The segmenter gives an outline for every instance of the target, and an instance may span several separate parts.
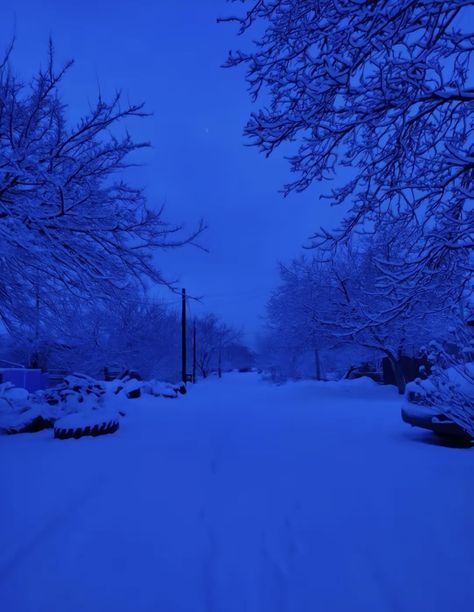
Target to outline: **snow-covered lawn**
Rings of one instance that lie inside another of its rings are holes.
[[[53,440],[51,431],[0,437],[0,603],[1,612],[201,612],[331,612],[372,611],[461,612],[474,610],[474,451],[442,448],[430,443],[430,435],[400,422],[400,399],[392,388],[383,388],[364,380],[339,384],[307,382],[275,386],[260,381],[256,374],[234,374],[200,383],[187,395],[172,401],[150,397],[128,401],[129,411],[116,435],[65,441]]]

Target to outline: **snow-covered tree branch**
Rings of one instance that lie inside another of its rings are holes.
[[[238,22],[242,35],[255,26],[259,33],[253,49],[229,54],[227,66],[246,65],[250,93],[256,101],[261,96],[261,108],[251,115],[245,134],[267,155],[284,142],[295,143],[290,165],[297,178],[285,188],[285,193],[304,190],[315,181],[330,180],[341,167],[349,167],[350,181],[327,194],[334,203],[346,203],[349,207],[339,231],[318,233],[314,239],[346,239],[354,229],[368,230],[396,219],[421,224],[426,234],[426,258],[430,260],[450,250],[472,249],[474,225],[472,210],[474,163],[473,136],[474,86],[472,70],[474,2],[466,0],[377,0],[371,3],[352,0],[324,0],[315,3],[309,0],[252,0],[246,14],[229,19]]]
[[[338,184],[326,194],[332,203],[346,206],[342,224],[336,230],[322,229],[313,235],[313,247],[356,243],[361,234],[375,238],[370,257],[370,278],[374,281],[373,291],[358,283],[354,264],[365,266],[359,257],[348,263],[349,277],[334,275],[347,302],[344,316],[331,328],[360,342],[380,337],[380,330],[410,323],[413,333],[417,324],[443,312],[447,318],[460,309],[472,287],[474,248],[474,89],[473,66],[474,40],[474,4],[473,0],[376,0],[369,2],[354,0],[244,0],[247,10],[223,21],[237,22],[242,38],[250,31],[257,37],[247,50],[230,53],[226,66],[244,65],[251,96],[260,107],[251,115],[245,131],[251,142],[268,156],[284,143],[293,148],[290,163],[296,179],[284,187],[284,193],[304,190],[318,180],[326,183],[338,177]],[[465,322],[460,315],[455,326],[461,330]],[[384,240],[390,252],[383,248]]]
[[[73,127],[67,121],[67,108],[61,99],[60,86],[72,63],[59,68],[55,67],[53,47],[50,43],[46,67],[39,70],[28,86],[22,83],[11,68],[11,48],[0,66],[0,317],[8,327],[15,318],[23,321],[39,290],[42,308],[54,309],[56,292],[65,290],[79,297],[109,298],[118,294],[123,287],[135,282],[144,283],[147,278],[161,284],[169,284],[156,266],[154,256],[157,251],[194,242],[202,229],[202,224],[187,235],[179,225],[171,225],[165,220],[162,209],[147,207],[143,190],[130,186],[122,177],[122,171],[131,165],[130,154],[149,144],[137,142],[126,132],[121,135],[119,127],[123,121],[147,116],[142,105],[123,103],[119,92],[109,101],[99,96],[86,115]]]

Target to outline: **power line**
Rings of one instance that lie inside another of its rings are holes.
[[[204,298],[209,297],[213,298],[215,297],[219,298],[220,297],[233,297],[241,295],[257,296],[261,296],[268,295],[270,291],[264,291],[260,290],[256,290],[234,291],[222,293],[211,293],[205,294]]]

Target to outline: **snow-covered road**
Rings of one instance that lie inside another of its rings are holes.
[[[400,399],[391,388],[381,388],[367,380],[339,384],[308,382],[274,386],[261,382],[256,374],[235,374],[198,384],[187,396],[174,400],[148,398],[128,402],[129,412],[116,435],[57,442],[49,432],[0,438],[0,611],[5,612],[331,612],[336,611],[461,612],[474,610],[474,451],[438,447],[420,430],[412,430],[399,420]]]

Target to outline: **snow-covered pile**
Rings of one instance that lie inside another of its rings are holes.
[[[7,433],[15,433],[32,432],[53,427],[55,422],[67,415],[81,412],[86,413],[99,408],[101,404],[101,394],[98,389],[89,384],[78,385],[76,380],[71,379],[56,389],[43,390],[30,394],[24,389],[15,387],[10,383],[1,384],[0,419],[0,431]]]
[[[34,396],[30,395],[26,389],[15,387],[10,381],[0,385],[0,432],[13,433],[38,431],[48,427],[52,427],[55,419],[59,417],[59,411],[54,407],[47,405],[43,405],[34,401]]]
[[[8,382],[0,384],[0,412],[2,412],[16,406],[23,405],[28,399],[28,392],[26,389],[15,387],[14,383]]]
[[[131,399],[137,398],[143,395],[151,395],[156,397],[173,398],[178,397],[178,394],[187,392],[184,385],[175,384],[175,385],[153,379],[148,381],[143,381],[128,377],[114,379],[113,381],[99,381],[104,393],[117,395]]]
[[[76,423],[75,427],[81,427],[85,425],[93,426],[111,419],[104,406],[111,396],[133,399],[145,395],[168,398],[176,398],[178,394],[185,392],[185,388],[156,380],[142,381],[127,377],[110,381],[99,381],[85,375],[75,374],[65,378],[64,382],[55,388],[39,391],[32,394],[9,383],[0,385],[0,432],[11,433],[33,432],[58,425],[62,427],[72,427],[72,422]],[[114,417],[118,421],[119,413],[114,410]],[[125,414],[121,407],[121,415]]]

